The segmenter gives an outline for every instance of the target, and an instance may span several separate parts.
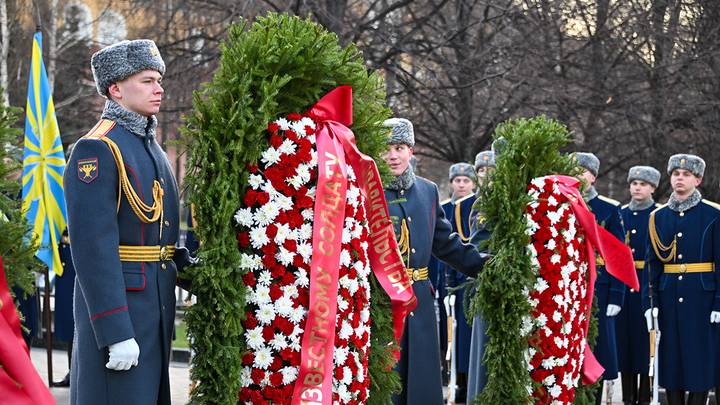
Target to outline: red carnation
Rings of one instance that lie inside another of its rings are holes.
[[[307,124],[304,128],[306,136],[307,135],[313,135],[311,134],[315,133],[315,129],[308,125]]]
[[[283,143],[283,139],[281,136],[277,135],[272,135],[269,141],[273,148],[279,148],[282,143]]]
[[[254,206],[254,205],[257,200],[257,192],[251,189],[250,188],[249,190],[247,190],[243,200],[244,204],[248,207],[250,207]]]
[[[254,383],[259,385],[261,383],[265,376],[265,372],[261,369],[253,368],[251,372],[251,377]]]
[[[264,192],[258,192],[256,197],[257,201],[260,205],[264,205],[268,203],[270,198],[268,193]]]
[[[298,121],[302,119],[303,117],[301,114],[297,113],[290,113],[289,115],[288,113],[287,119],[291,121]]]
[[[277,133],[280,128],[280,127],[277,123],[273,121],[274,122],[270,122],[267,127],[267,131],[273,134]]]
[[[266,229],[266,234],[270,239],[274,239],[277,234],[277,226],[274,224],[269,224]]]
[[[254,353],[252,352],[246,352],[242,357],[242,364],[246,366],[249,366],[253,364],[254,360]]]
[[[244,231],[237,234],[237,238],[240,248],[244,248],[243,249],[248,247],[250,243],[249,237],[249,233]]]
[[[270,382],[273,386],[277,387],[282,385],[283,377],[281,373],[277,372],[270,374]]]
[[[270,289],[269,294],[272,300],[274,301],[278,299],[283,296],[283,292],[278,284],[273,283],[270,287]]]
[[[243,322],[244,327],[247,329],[252,329],[258,326],[258,322],[254,315],[251,311],[247,311],[246,314],[246,318]]]
[[[253,287],[256,285],[256,281],[254,273],[250,272],[248,272],[242,276],[243,281],[245,285],[249,287]]]
[[[264,326],[262,332],[263,338],[267,341],[273,340],[275,333],[273,328],[269,326]]]

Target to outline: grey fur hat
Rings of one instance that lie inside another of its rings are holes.
[[[91,60],[91,66],[98,93],[109,99],[109,88],[112,84],[125,79],[137,73],[147,69],[156,70],[163,76],[166,70],[165,64],[154,41],[146,39],[125,40],[106,47],[93,54]]]
[[[657,187],[659,183],[661,177],[661,173],[653,167],[647,166],[634,166],[629,169],[627,178],[628,184],[635,180],[640,180],[652,185],[653,187]]]
[[[496,163],[495,162],[495,156],[493,151],[487,150],[486,151],[482,151],[477,154],[475,158],[474,167],[475,170],[479,169],[479,168],[484,166],[489,167],[495,167]]]
[[[591,172],[594,176],[598,176],[599,171],[600,163],[599,159],[592,153],[581,152],[577,152],[573,155],[579,166]]]
[[[690,154],[675,154],[669,158],[667,170],[667,174],[671,174],[674,169],[684,169],[688,170],[698,177],[703,177],[706,164],[704,160],[698,156]]]
[[[475,171],[472,165],[468,163],[462,162],[460,163],[456,163],[450,166],[449,171],[449,180],[452,181],[456,177],[461,176],[465,176],[469,178],[474,181],[477,180]]]
[[[387,142],[391,145],[396,144],[404,144],[413,147],[415,143],[413,127],[412,123],[408,120],[403,118],[391,118],[383,121],[384,126],[393,128]]]

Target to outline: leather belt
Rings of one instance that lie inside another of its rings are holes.
[[[664,273],[691,273],[714,272],[714,263],[710,262],[705,262],[701,263],[694,263],[672,264],[664,264]]]
[[[119,252],[120,260],[126,262],[156,262],[170,260],[174,256],[175,250],[175,246],[171,245],[165,246],[135,246],[119,245]]]
[[[411,281],[412,282],[420,281],[429,279],[429,271],[427,267],[423,267],[425,268],[414,269],[416,268],[406,268],[406,270],[407,274]]]

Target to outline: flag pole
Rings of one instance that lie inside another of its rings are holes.
[[[54,386],[53,377],[52,354],[53,349],[52,322],[52,316],[50,308],[50,286],[49,269],[46,265],[43,270],[44,274],[45,293],[44,291],[44,310],[46,329],[45,339],[46,343],[48,377],[48,386],[50,387]]]

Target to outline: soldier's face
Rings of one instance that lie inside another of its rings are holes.
[[[494,167],[488,166],[480,166],[476,171],[478,182],[479,185],[482,186],[486,184],[488,179],[490,175],[494,169]]]
[[[406,144],[394,144],[389,146],[389,150],[382,156],[386,163],[390,166],[390,170],[393,176],[398,176],[404,173],[407,169],[414,150]]]
[[[457,176],[452,179],[451,186],[453,194],[456,198],[460,198],[469,195],[472,191],[474,186],[474,182],[470,178],[466,176]]]
[[[596,176],[591,173],[590,171],[586,170],[585,170],[578,176],[582,181],[583,179],[586,183],[588,187],[593,185],[594,184],[596,180]]]
[[[699,186],[702,180],[702,177],[696,177],[691,171],[684,169],[674,169],[671,174],[671,186],[674,192],[679,195],[688,195],[694,192],[697,186]]]
[[[645,201],[649,199],[653,195],[651,194],[655,191],[655,187],[648,183],[644,181],[640,180],[633,180],[630,185],[630,190],[631,198],[636,201]]]
[[[145,70],[131,76],[126,79],[113,84],[109,87],[109,91],[112,98],[127,110],[135,112],[144,116],[156,115],[159,111],[164,91],[161,85],[162,79],[162,75],[158,72],[154,70]]]

